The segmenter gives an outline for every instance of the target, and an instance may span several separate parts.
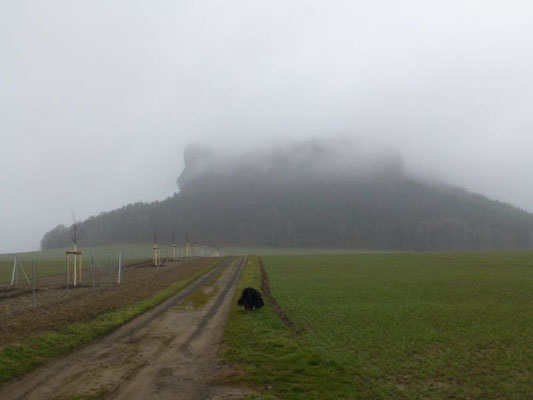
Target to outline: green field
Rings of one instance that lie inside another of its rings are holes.
[[[261,256],[272,255],[303,255],[326,254],[343,254],[366,253],[375,253],[375,251],[365,250],[360,251],[352,249],[319,248],[291,247],[271,247],[265,246],[245,247],[229,246],[222,249],[225,255],[245,255],[252,254]]]
[[[273,312],[268,309],[254,315],[232,314],[229,322],[227,358],[239,365],[246,375],[240,379],[269,387],[268,392],[285,399],[387,398],[433,398],[528,399],[533,397],[533,252],[501,253],[354,254],[291,256],[267,256],[263,259],[270,278],[273,295],[302,333],[298,338],[286,334],[288,329],[272,318]],[[243,284],[258,285],[258,279],[248,273]],[[238,332],[248,330],[258,334],[242,337]]]

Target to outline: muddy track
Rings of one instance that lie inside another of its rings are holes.
[[[131,321],[103,339],[76,352],[48,363],[20,379],[3,386],[0,391],[0,399],[50,399],[95,397],[99,398],[128,399],[236,399],[246,394],[245,390],[225,386],[215,380],[221,371],[218,355],[224,327],[236,287],[246,262],[246,257],[228,259],[172,297],[158,306]],[[187,298],[199,291],[209,299],[201,309],[187,307]]]

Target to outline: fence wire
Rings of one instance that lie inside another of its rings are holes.
[[[129,272],[139,268],[146,269],[175,268],[186,262],[203,257],[216,257],[220,255],[217,248],[195,245],[166,246],[164,258],[159,257],[156,261],[153,256],[153,249],[132,249],[128,248],[118,251],[109,251],[81,250],[81,269],[77,269],[75,275],[72,254],[64,254],[63,258],[54,259],[40,258],[36,255],[33,259],[16,255],[8,262],[0,262],[0,325],[2,319],[44,306],[57,305],[79,296],[85,296],[91,292],[94,296],[98,295],[99,290],[114,285],[119,285],[128,282]]]

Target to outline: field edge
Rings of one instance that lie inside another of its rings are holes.
[[[349,382],[341,378],[342,366],[325,360],[308,348],[282,320],[267,297],[264,307],[260,311],[244,312],[237,304],[237,300],[243,288],[248,287],[261,288],[262,275],[260,268],[261,259],[255,255],[249,257],[234,297],[225,331],[222,353],[222,359],[236,371],[235,375],[230,379],[230,383],[253,388],[259,393],[246,398],[255,400],[280,399],[346,399],[345,385]]]

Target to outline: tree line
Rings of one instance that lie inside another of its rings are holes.
[[[268,173],[228,176],[202,176],[187,185],[179,192],[165,200],[151,203],[135,203],[88,219],[82,223],[83,233],[80,243],[84,245],[97,245],[118,242],[148,242],[156,228],[161,242],[195,242],[212,245],[307,247],[337,247],[359,249],[428,251],[450,250],[528,249],[533,247],[533,215],[510,205],[488,199],[461,189],[441,184],[430,184],[397,174],[363,177],[325,177],[280,180]],[[68,246],[69,227],[59,225],[44,235],[41,244],[42,249]]]

